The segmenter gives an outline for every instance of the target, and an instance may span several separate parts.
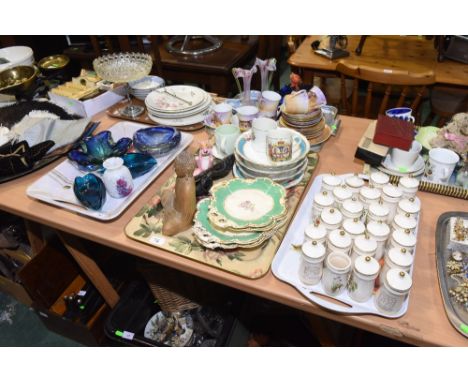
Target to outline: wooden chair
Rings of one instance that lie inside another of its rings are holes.
[[[341,95],[342,113],[368,118],[374,118],[379,114],[384,114],[386,109],[394,107],[408,106],[413,109],[414,116],[418,121],[419,113],[419,107],[423,98],[427,95],[427,86],[435,83],[435,77],[433,71],[429,70],[413,73],[406,71],[386,68],[372,67],[361,65],[338,63],[337,70],[341,76]],[[360,81],[368,82],[367,87],[364,105],[364,110],[362,111],[359,92],[360,88]],[[351,108],[349,102],[349,95],[346,88],[345,83],[346,78],[353,78],[353,84]],[[379,105],[373,105],[373,97],[379,90],[383,98]],[[390,101],[397,98],[396,104],[391,104]]]

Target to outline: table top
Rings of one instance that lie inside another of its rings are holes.
[[[135,241],[126,237],[124,227],[138,211],[173,172],[172,166],[165,170],[159,178],[142,193],[119,218],[110,222],[100,222],[29,198],[26,194],[27,187],[37,179],[59,163],[55,162],[45,168],[17,180],[0,185],[0,209],[46,225],[126,252],[179,270],[291,306],[295,308],[379,334],[417,345],[441,345],[468,346],[468,340],[456,331],[449,322],[445,313],[437,279],[435,251],[435,231],[437,218],[444,212],[459,210],[462,206],[459,199],[451,198],[423,192],[417,193],[422,203],[422,211],[414,273],[414,286],[410,296],[408,312],[400,319],[387,319],[371,315],[342,315],[325,310],[306,299],[292,287],[278,280],[270,271],[263,277],[257,280],[246,279],[235,275]],[[354,151],[362,134],[371,120],[343,116],[339,134],[328,141],[321,152],[315,175],[335,170],[337,174],[362,171],[363,162],[354,159]],[[100,129],[105,129],[120,121],[101,113],[93,119],[101,121]],[[205,131],[194,132],[195,139],[205,138]]]
[[[350,53],[349,57],[333,61],[315,54],[311,46],[312,42],[321,38],[321,36],[309,36],[302,43],[288,61],[290,65],[297,67],[325,71],[335,71],[338,61],[354,64],[360,64],[373,65],[390,69],[403,69],[415,72],[425,72],[429,69],[434,71],[436,82],[442,84],[468,86],[468,65],[446,59],[442,62],[437,61],[438,52],[434,47],[434,42],[422,36],[369,36],[364,45],[361,56],[356,55],[355,50],[358,45],[361,36],[348,36],[348,45],[347,49]]]

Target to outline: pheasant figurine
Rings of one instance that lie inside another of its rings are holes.
[[[162,194],[161,201],[164,211],[162,233],[166,236],[172,236],[186,230],[191,226],[196,209],[196,191],[195,180],[193,174],[196,167],[194,157],[185,150],[176,158],[174,167],[177,176],[174,190],[167,190]]]

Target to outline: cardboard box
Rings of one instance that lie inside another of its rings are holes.
[[[60,106],[72,114],[76,114],[83,117],[91,117],[105,110],[124,99],[126,95],[126,86],[119,86],[100,95],[90,99],[82,101],[73,99],[50,92],[48,94],[51,101]]]

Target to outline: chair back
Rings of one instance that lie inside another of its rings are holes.
[[[410,72],[406,70],[398,69],[393,69],[375,66],[358,65],[340,62],[335,69],[341,74],[341,96],[342,110],[343,114],[350,114],[354,116],[361,116],[367,118],[371,118],[374,92],[379,87],[384,87],[383,98],[378,109],[378,114],[382,114],[391,107],[399,107],[407,105],[417,114],[421,101],[427,90],[427,86],[431,85],[435,83],[435,76],[432,70],[426,69],[416,72]],[[363,113],[359,113],[360,106],[359,97],[359,85],[360,81],[368,81]],[[351,107],[349,104],[349,97],[345,84],[346,77],[353,79],[353,85]],[[398,97],[396,104],[390,106],[389,102],[391,98],[396,93]]]

